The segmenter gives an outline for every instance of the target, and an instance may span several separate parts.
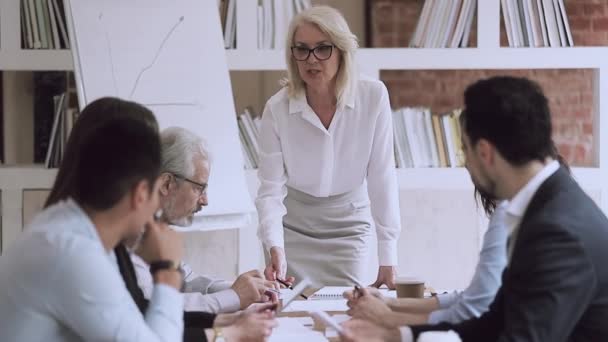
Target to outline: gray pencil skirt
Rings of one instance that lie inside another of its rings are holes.
[[[308,278],[315,286],[334,285],[348,285],[361,284],[366,272],[372,219],[370,208],[370,202],[365,185],[347,193],[326,197],[316,197],[288,187],[288,193],[284,203],[287,209],[287,213],[283,219],[285,248],[288,269],[287,274],[292,275],[299,279]]]

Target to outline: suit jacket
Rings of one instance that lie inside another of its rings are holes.
[[[455,330],[464,341],[608,341],[608,268],[605,263],[608,258],[608,219],[562,167],[544,182],[533,197],[521,221],[511,260],[503,273],[502,285],[488,311],[481,316],[458,324],[441,323],[437,325],[413,326],[412,331],[415,337],[424,331],[435,330]]]
[[[125,246],[121,244],[114,249],[116,255],[117,261],[121,275],[129,292],[142,314],[146,311],[149,302],[144,296],[143,292],[138,285],[135,270],[128,252]],[[195,341],[202,342],[206,341],[204,329],[212,327],[216,316],[215,314],[203,312],[190,312],[186,311],[184,314],[184,341]]]

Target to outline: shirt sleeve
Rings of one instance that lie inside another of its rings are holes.
[[[497,291],[501,284],[501,275],[507,263],[506,252],[507,230],[504,224],[505,207],[499,206],[490,220],[488,229],[485,234],[479,260],[473,277],[469,286],[461,293],[457,292],[438,297],[442,309],[432,312],[429,317],[429,324],[444,322],[457,323],[474,317],[478,317],[487,310],[494,299]]]
[[[259,218],[259,226],[258,235],[267,250],[274,246],[284,248],[284,240],[282,220],[286,213],[286,209],[283,202],[287,194],[287,186],[286,188],[287,177],[285,169],[283,156],[277,124],[271,109],[271,105],[267,103],[262,117],[259,146],[260,149],[259,154],[258,176],[260,183],[257,197],[255,201]]]
[[[230,313],[240,310],[240,299],[237,293],[231,289],[231,283],[227,281],[216,279],[202,275],[197,275],[187,263],[183,262],[180,266],[184,272],[185,276],[184,297],[184,310],[189,312],[200,311],[214,313]]]
[[[99,247],[91,244],[74,242],[70,246],[71,251],[62,251],[53,262],[59,265],[49,285],[57,289],[59,295],[54,297],[51,305],[59,321],[83,340],[92,341],[180,341],[183,333],[183,296],[174,288],[161,284],[155,285],[150,303],[144,319],[126,288],[120,275],[107,256],[104,256]]]
[[[208,294],[227,290],[231,288],[232,285],[233,284],[227,281],[214,278],[204,275],[200,275],[193,271],[191,267],[186,263],[182,262],[180,266],[184,272],[184,276],[185,284],[184,292],[197,292],[203,294]]]
[[[397,265],[397,243],[401,229],[398,190],[394,157],[394,149],[392,119],[392,112],[386,87],[382,84],[378,110],[379,114],[376,122],[370,158],[367,171],[368,192],[371,204],[371,210],[377,233],[379,265],[384,266]]]
[[[145,298],[149,300],[152,296],[153,291],[154,287],[154,282],[147,263],[134,253],[129,253],[133,264],[136,275],[138,285],[142,291]]]
[[[406,326],[404,327],[400,327],[399,329],[401,336],[401,342],[414,342],[414,340],[412,332],[410,328]]]
[[[458,300],[462,293],[462,291],[451,291],[453,292],[438,294],[437,297],[440,309],[446,309],[450,307],[455,304]]]
[[[184,293],[184,310],[190,312],[195,311],[199,311],[213,313],[232,313],[238,311],[240,308],[240,299],[237,293],[231,289],[226,289],[228,290],[220,291],[215,293],[202,295],[204,294],[194,292],[190,293]]]

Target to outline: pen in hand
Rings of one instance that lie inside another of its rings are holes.
[[[286,282],[285,281],[278,278],[276,278],[276,279],[279,283],[283,285],[287,288],[291,290],[293,290],[293,286],[290,284]]]
[[[279,283],[283,285],[287,288],[291,290],[293,290],[293,286],[285,281],[278,278],[275,279],[279,282]],[[309,298],[306,295],[302,294],[300,294],[300,296],[307,300]]]
[[[356,299],[362,296],[362,292],[359,286],[355,285],[354,288],[353,294],[353,298]]]

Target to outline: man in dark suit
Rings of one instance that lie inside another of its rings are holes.
[[[559,164],[551,158],[551,118],[547,100],[538,85],[524,78],[497,77],[477,82],[465,91],[465,108],[461,117],[463,151],[466,157],[466,167],[475,186],[497,198],[509,200],[507,222],[510,235],[508,246],[509,263],[502,276],[502,285],[488,311],[480,317],[457,324],[442,323],[438,324],[397,328],[388,326],[380,327],[367,322],[355,320],[346,324],[345,338],[352,340],[370,340],[375,337],[388,341],[412,341],[425,331],[453,330],[465,341],[608,341],[608,269],[604,264],[608,257],[608,221],[603,213]]]

